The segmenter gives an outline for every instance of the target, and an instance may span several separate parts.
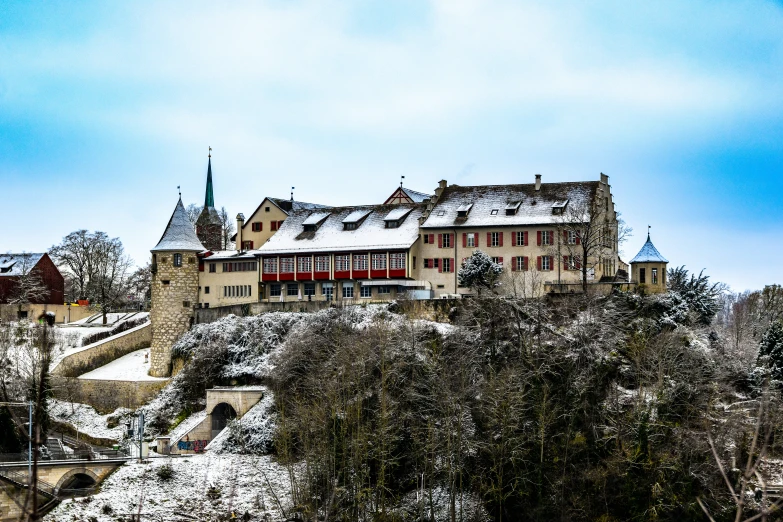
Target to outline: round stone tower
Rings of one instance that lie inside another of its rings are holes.
[[[192,325],[198,296],[199,275],[197,254],[205,250],[197,236],[180,198],[171,217],[164,233],[159,242],[152,250],[151,314],[152,336],[150,370],[150,375],[157,377],[165,377],[171,375],[171,349],[174,344]]]
[[[637,255],[630,261],[631,269],[631,279],[638,284],[648,293],[660,293],[666,291],[666,285],[667,267],[668,261],[660,254],[651,241],[648,229],[648,235],[647,240]]]

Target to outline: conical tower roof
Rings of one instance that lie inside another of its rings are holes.
[[[630,262],[631,264],[640,263],[651,262],[668,263],[668,261],[660,254],[651,241],[649,231],[647,240],[639,252]]]
[[[150,252],[163,251],[192,251],[201,252],[206,250],[196,235],[193,224],[188,216],[180,198],[164,232],[159,242]]]

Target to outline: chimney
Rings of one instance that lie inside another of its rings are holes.
[[[600,180],[601,184],[606,185],[608,185],[609,177],[603,173],[600,173]]]
[[[236,240],[235,245],[237,250],[240,251],[242,250],[242,228],[244,224],[245,218],[243,214],[239,213],[236,217],[237,227],[236,236]]]
[[[536,174],[535,177],[535,189],[536,191],[540,191],[541,185],[541,174]]]
[[[439,188],[441,189],[445,189],[447,186],[447,181],[445,180],[440,180],[439,183]]]

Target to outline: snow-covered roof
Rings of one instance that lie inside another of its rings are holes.
[[[0,254],[0,277],[5,276],[18,276],[30,271],[41,259],[46,253],[8,253],[4,254]]]
[[[331,208],[327,205],[317,204],[281,198],[271,198],[267,198],[283,210],[287,212],[294,210],[309,210]]]
[[[384,221],[397,221],[403,218],[409,214],[413,210],[409,207],[397,207],[392,210],[384,217]]]
[[[246,251],[228,250],[223,251],[213,251],[211,256],[204,257],[204,261],[212,261],[239,260],[253,260],[254,256]]]
[[[403,187],[402,189],[405,193],[413,202],[418,203],[422,202],[426,199],[433,197],[431,195],[416,191]]]
[[[344,207],[332,208],[330,214],[316,231],[303,231],[303,222],[310,216],[310,211],[293,211],[279,229],[257,252],[264,255],[304,252],[332,252],[360,250],[364,251],[405,249],[410,248],[418,238],[418,220],[423,210],[421,206],[416,204],[404,204],[400,205],[383,205],[356,207]],[[395,208],[410,209],[410,216],[396,228],[387,228],[384,219]],[[353,230],[344,230],[343,221],[350,215],[358,211],[368,214],[362,225]]]
[[[353,211],[346,216],[342,221],[344,223],[356,223],[361,221],[373,210],[364,208],[366,209],[358,209]]]
[[[192,222],[190,220],[180,198],[177,204],[165,230],[159,242],[150,252],[163,251],[195,251],[200,252],[205,250],[197,236]]]
[[[653,262],[668,263],[668,261],[660,254],[651,241],[649,234],[648,235],[647,240],[639,252],[630,262],[632,264],[638,263]]]
[[[317,225],[331,214],[328,212],[313,212],[303,221],[303,225]]]
[[[440,228],[488,226],[510,226],[548,224],[555,224],[563,217],[553,214],[552,208],[553,204],[566,201],[573,205],[587,206],[595,194],[599,186],[599,181],[593,182],[570,182],[541,184],[540,190],[535,191],[535,184],[475,186],[448,185],[443,191],[437,203],[423,224],[421,228]],[[500,209],[516,208],[516,202],[520,202],[516,213],[506,213]],[[466,216],[458,216],[458,210],[464,213],[467,208],[471,209]]]

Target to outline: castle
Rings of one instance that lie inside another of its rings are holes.
[[[222,250],[210,232],[216,227],[210,154],[204,208],[194,227],[179,199],[160,242],[153,249],[152,312],[153,333],[151,374],[161,376],[170,374],[170,347],[192,324],[196,309],[260,302],[339,301],[350,303],[391,300],[403,295],[410,299],[454,298],[471,295],[473,290],[459,285],[458,271],[462,261],[481,249],[503,268],[505,280],[499,291],[530,296],[550,292],[582,292],[588,287],[610,289],[614,285],[629,285],[628,266],[618,256],[618,221],[608,176],[601,174],[597,181],[544,183],[540,174],[527,184],[469,186],[450,185],[443,179],[431,196],[399,186],[382,204],[339,207],[268,197],[247,217],[237,214],[236,250]],[[634,282],[643,283],[649,293],[665,290],[666,261],[648,238],[647,242],[630,264]]]

